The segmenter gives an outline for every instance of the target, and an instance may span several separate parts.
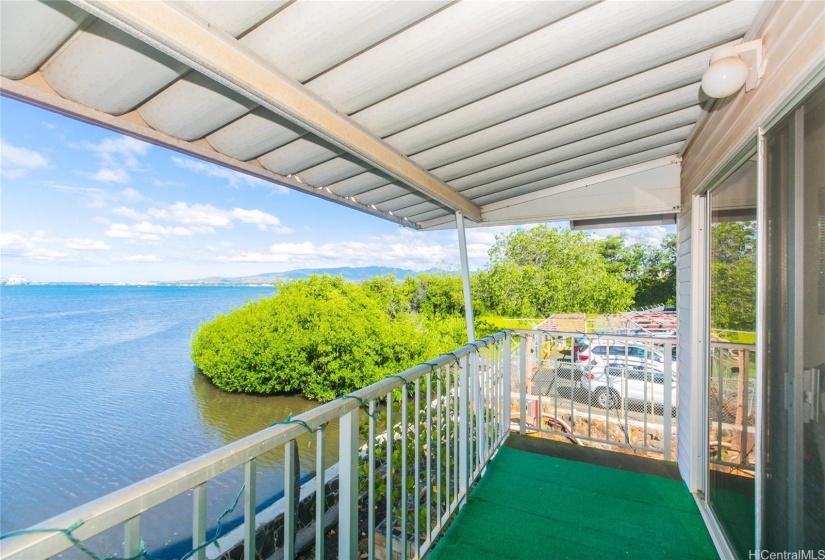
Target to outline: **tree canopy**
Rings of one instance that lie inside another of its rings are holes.
[[[345,281],[340,277],[314,276],[304,280],[277,283],[278,294],[252,303],[201,326],[192,342],[192,358],[201,371],[222,389],[235,392],[273,393],[300,392],[310,398],[325,401],[367,385],[466,344],[465,322],[455,306],[455,279],[428,276],[397,283],[393,277],[380,277],[358,284]]]
[[[602,245],[586,233],[552,228],[542,225],[527,229],[521,229],[497,238],[489,253],[490,263],[480,278],[480,298],[488,308],[504,315],[516,317],[537,317],[562,312],[610,313],[628,309],[633,302],[634,287],[613,269],[602,252]]]
[[[754,332],[756,317],[756,221],[746,222],[722,221],[711,225],[711,279],[710,284],[711,298],[711,327],[715,330],[728,330]]]

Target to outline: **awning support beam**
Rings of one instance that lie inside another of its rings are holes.
[[[467,248],[464,223],[464,218],[461,212],[456,211],[456,223],[458,235],[461,270],[465,308],[465,315],[467,328],[468,342],[475,342],[474,315],[471,294],[471,289]]]

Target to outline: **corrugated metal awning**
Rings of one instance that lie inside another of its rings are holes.
[[[32,102],[416,228],[451,226],[456,209],[476,221],[508,202],[592,177],[652,161],[673,162],[704,113],[699,81],[715,47],[743,39],[764,12],[763,2],[441,2],[184,1],[113,3],[93,0],[73,2],[8,1],[0,3],[0,66],[3,94]],[[643,211],[654,215],[673,208],[671,198]],[[580,208],[581,219],[602,217]]]

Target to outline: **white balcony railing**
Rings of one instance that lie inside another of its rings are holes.
[[[522,335],[518,352],[520,376],[513,378],[511,400],[516,410],[512,420],[521,433],[538,432],[562,437],[574,443],[588,442],[598,446],[620,447],[670,460],[675,457],[675,432],[678,398],[678,378],[674,349],[676,341],[675,337],[645,337],[604,334],[532,330],[516,332]]]
[[[78,547],[86,557],[98,558],[113,555],[94,538],[119,530],[123,558],[149,557],[141,537],[141,517],[173,499],[191,499],[192,523],[181,520],[179,534],[192,534],[192,550],[183,558],[243,557],[247,560],[272,556],[293,558],[298,550],[314,545],[316,558],[325,558],[324,545],[330,528],[336,526],[338,557],[357,558],[365,551],[368,558],[422,558],[460,508],[511,429],[559,435],[577,444],[586,441],[641,450],[671,458],[676,400],[675,369],[671,357],[674,340],[510,329],[496,334],[272,426],[257,433],[24,530],[7,535],[0,542],[0,557],[10,560],[42,560]],[[243,471],[243,526],[220,538],[220,551],[207,540],[207,484],[235,468]],[[283,452],[284,497],[263,514],[256,495],[257,461],[275,449]],[[296,439],[310,431],[315,438],[316,474],[301,487],[299,483]],[[325,426],[338,422],[338,465],[325,471]]]

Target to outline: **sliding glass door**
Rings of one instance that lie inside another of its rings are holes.
[[[764,354],[764,414],[762,420],[762,458],[761,475],[762,495],[761,548],[776,552],[825,550],[825,394],[825,220],[825,87],[821,89],[766,134],[766,218]]]
[[[708,194],[709,224],[708,266],[709,270],[709,326],[707,368],[708,458],[705,499],[731,547],[739,558],[748,558],[748,551],[755,549],[755,416],[757,273],[757,232],[756,205],[758,189],[756,151],[750,156],[717,187]]]

